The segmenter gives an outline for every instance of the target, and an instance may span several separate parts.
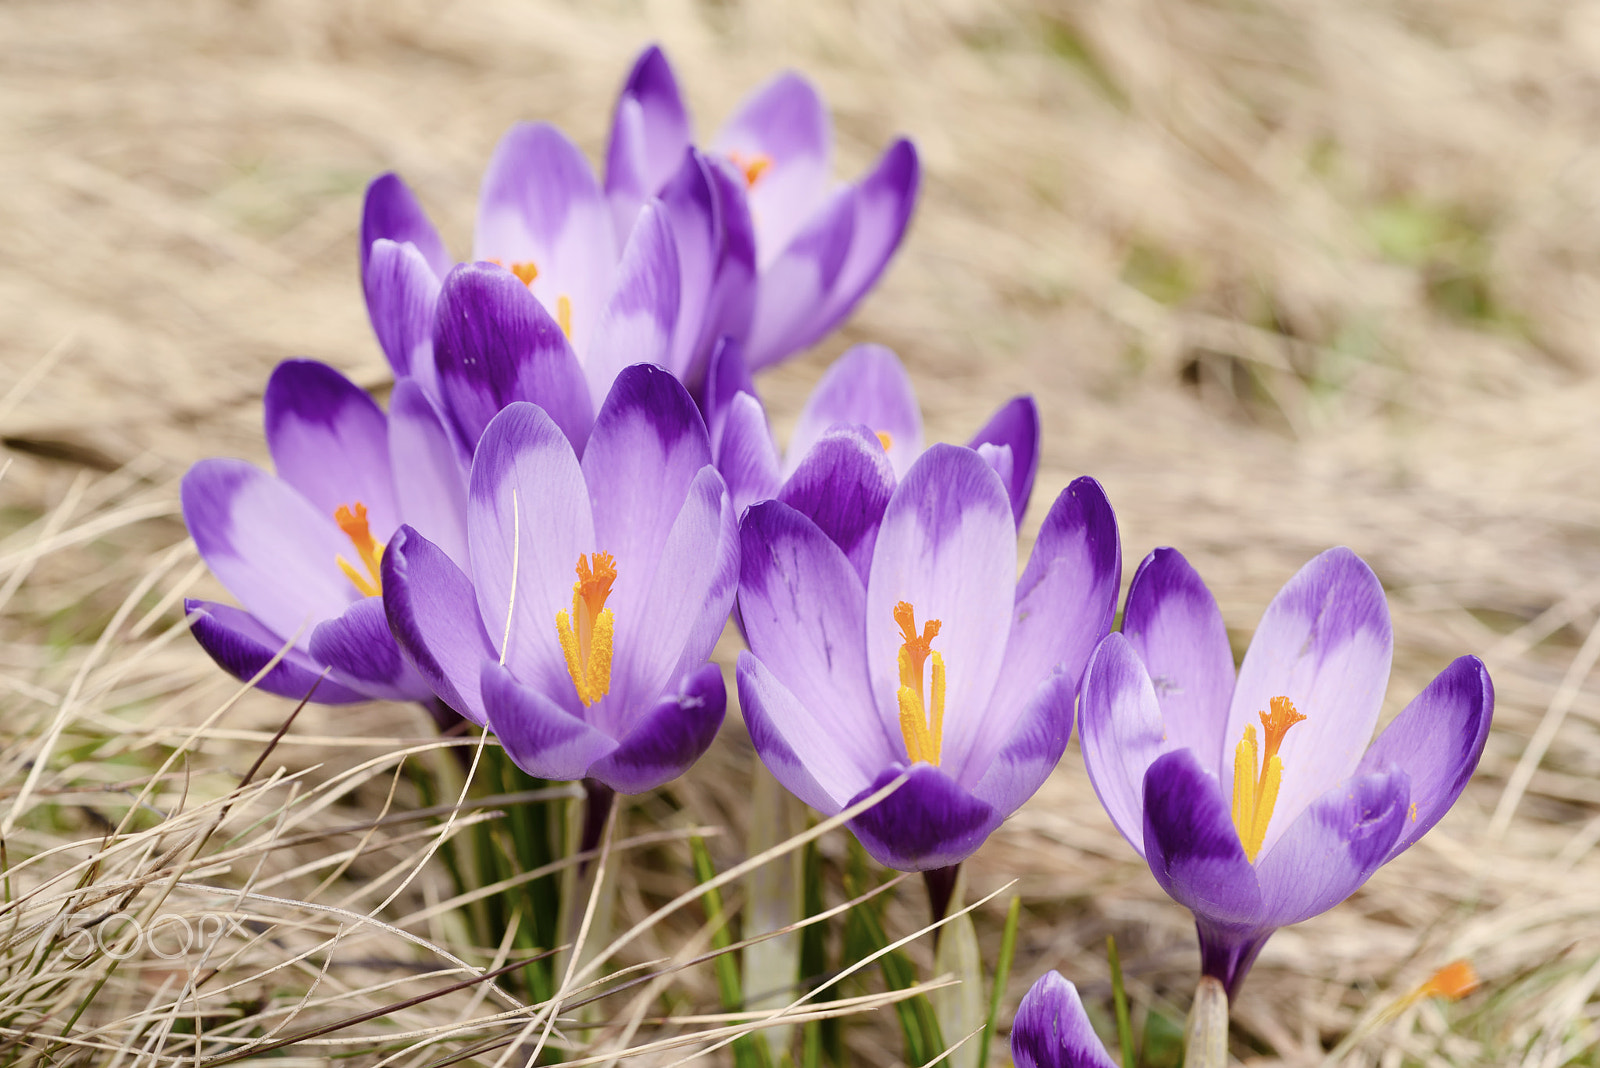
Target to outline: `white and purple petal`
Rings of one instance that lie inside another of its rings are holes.
[[[637,721],[613,752],[592,764],[587,775],[622,793],[638,794],[651,790],[683,774],[706,751],[715,738],[724,717],[726,701],[725,687],[720,666],[709,662],[682,679],[676,692],[668,693]]]
[[[1175,749],[1155,759],[1145,773],[1143,839],[1146,859],[1158,883],[1175,900],[1191,910],[1198,919],[1224,925],[1259,925],[1264,904],[1256,872],[1246,857],[1219,784],[1188,749]]]
[[[478,682],[482,662],[498,655],[484,626],[471,580],[440,548],[407,526],[401,528],[387,546],[382,563],[383,605],[390,630],[401,650],[434,692],[447,706],[481,726],[486,721]]]
[[[279,654],[287,643],[246,612],[233,606],[200,600],[186,599],[185,609],[190,618],[190,631],[204,650],[224,670],[241,681],[249,681]],[[300,647],[290,647],[277,664],[256,683],[257,689],[296,700],[309,698],[323,704],[342,704],[368,700],[369,696],[326,677],[326,666],[318,663]]]
[[[482,663],[481,687],[488,726],[516,765],[533,777],[566,782],[588,777],[592,765],[616,751],[618,743],[577,714],[553,702],[541,689],[523,684],[515,675],[491,659]]]
[[[678,258],[671,230],[659,200],[652,200],[641,210],[618,265],[591,340],[582,361],[593,401],[597,409],[604,401],[614,380],[624,368],[634,364],[654,364],[675,373],[679,369],[672,366],[673,340],[679,313],[680,290]]]
[[[858,728],[837,735],[833,721],[815,716],[757,657],[744,649],[738,654],[736,677],[741,710],[753,747],[773,776],[801,801],[826,815],[834,815],[876,775],[885,756],[882,744],[860,744],[862,733]]]
[[[387,622],[382,598],[374,595],[355,602],[341,616],[321,622],[311,634],[309,648],[313,658],[332,667],[340,680],[372,697],[403,701],[425,701],[434,696],[432,689],[402,655]]]
[[[370,183],[365,194],[360,239],[362,276],[366,276],[371,248],[378,240],[387,240],[399,244],[410,244],[415,247],[436,278],[442,279],[454,262],[412,192],[398,176],[392,173],[384,173]]]
[[[816,90],[804,76],[792,71],[781,73],[751,93],[719,132],[711,147],[744,169],[763,157],[768,161],[748,189],[752,214],[758,221],[760,262],[765,269],[811,218],[827,188],[831,165],[832,133],[830,115]]]
[[[1039,460],[1040,420],[1037,405],[1032,396],[1025,395],[1014,398],[1001,407],[970,441],[970,446],[976,449],[991,446],[1008,449],[1010,454],[1010,476],[1003,478],[1010,496],[1015,520],[1020,524],[1031,497]]]
[[[761,402],[752,393],[739,392],[724,411],[723,430],[717,451],[717,464],[728,486],[736,515],[742,515],[745,509],[758,502],[776,497],[783,482],[777,446]]]
[[[745,346],[746,359],[753,370],[761,370],[802,349],[820,336],[818,317],[848,255],[855,223],[854,202],[848,190],[835,193],[817,212],[777,259],[762,268],[750,329]]]
[[[1052,969],[1038,979],[1019,1003],[1012,1025],[1010,1040],[1011,1055],[1016,1068],[1117,1068],[1117,1062],[1112,1059],[1094,1031],[1074,985]]]
[[[776,498],[808,517],[841,549],[866,584],[880,523],[896,485],[896,477],[877,440],[866,428],[842,426],[815,441],[800,464],[777,491]]]
[[[1059,762],[1071,735],[1077,681],[1068,671],[1062,669],[1042,680],[1015,721],[1008,737],[1002,737],[1000,747],[971,791],[975,797],[989,804],[1004,817],[1013,813],[1039,789]]]
[[[396,376],[415,375],[432,389],[437,377],[432,354],[432,334],[441,280],[416,246],[380,238],[368,248],[363,273],[363,283],[369,317],[376,336]]]
[[[837,425],[863,425],[873,433],[888,435],[887,454],[896,478],[903,478],[924,448],[922,419],[913,385],[900,359],[890,350],[882,345],[862,344],[853,347],[831,365],[809,397],[798,418],[787,453],[786,472],[792,473],[823,434]]]
[[[820,339],[848,316],[854,307],[878,279],[903,238],[916,202],[920,181],[920,164],[913,143],[902,138],[893,142],[873,169],[849,190],[855,216],[849,252],[819,312],[813,340]]]
[[[1155,759],[1175,747],[1163,723],[1156,693],[1144,666],[1125,634],[1112,632],[1099,644],[1085,673],[1080,704],[1080,742],[1089,779],[1113,823],[1141,856],[1145,854],[1143,839],[1145,774]]]
[[[652,44],[641,51],[618,97],[606,159],[605,188],[618,234],[627,234],[639,206],[667,182],[693,140],[688,114],[671,66],[659,46]]]
[[[975,852],[1006,815],[970,794],[940,769],[922,762],[908,768],[897,764],[886,768],[848,804],[855,804],[886,786],[903,772],[908,779],[894,792],[848,824],[868,853],[882,864],[902,871],[925,871],[959,864]]]
[[[406,378],[397,382],[391,396],[388,423],[389,448],[394,470],[402,474],[395,479],[395,491],[401,517],[424,536],[441,547],[459,566],[466,567],[469,560],[466,535],[467,493],[470,458],[418,382]]]

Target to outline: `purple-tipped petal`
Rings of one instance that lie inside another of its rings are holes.
[[[722,436],[729,409],[737,395],[742,392],[754,398],[759,398],[749,369],[744,360],[742,344],[734,337],[726,336],[719,339],[712,350],[708,366],[707,377],[701,399],[701,407],[707,426],[713,453],[720,461]]]
[[[905,871],[924,871],[958,864],[970,857],[1004,818],[1004,814],[974,797],[940,769],[921,762],[908,769],[896,765],[885,769],[849,803],[854,804],[886,786],[903,771],[909,778],[895,792],[848,824],[868,853],[885,866]]]
[[[818,317],[816,339],[822,336],[844,320],[878,279],[903,238],[915,204],[920,181],[920,164],[912,143],[901,138],[890,145],[874,169],[856,184],[851,192],[854,209],[854,223],[849,253]]]
[[[652,44],[641,52],[619,94],[607,154],[605,186],[618,232],[626,234],[641,203],[659,190],[672,174],[692,140],[689,118],[672,68],[659,46]]]
[[[397,377],[416,375],[432,388],[437,377],[432,354],[432,334],[441,280],[416,246],[380,238],[368,249],[363,275],[363,287],[370,320],[380,345]]]
[[[1080,742],[1088,775],[1104,808],[1119,831],[1143,857],[1143,842],[1145,774],[1153,760],[1175,747],[1164,725],[1154,688],[1143,664],[1124,634],[1112,633],[1100,643],[1084,675],[1080,716]]]
[[[719,235],[711,290],[696,347],[696,360],[707,357],[720,337],[727,336],[742,339],[748,336],[755,310],[758,286],[757,252],[754,225],[743,179],[729,163],[700,155],[712,188],[716,213],[712,232]]]
[[[855,221],[854,204],[849,190],[839,191],[813,215],[805,227],[773,262],[763,267],[746,345],[746,359],[753,370],[762,370],[807,346],[824,333],[819,315],[849,252]]]
[[[200,645],[215,662],[234,677],[246,682],[270,662],[287,643],[246,612],[233,606],[187,598],[184,608],[191,617],[190,630]],[[292,699],[310,699],[323,704],[342,704],[369,700],[367,696],[326,677],[324,667],[301,648],[290,648],[278,663],[256,685],[258,689]]]
[[[373,596],[356,602],[339,617],[321,622],[311,634],[309,651],[316,660],[332,666],[341,677],[371,696],[400,701],[424,701],[434,696],[432,689],[404,659],[387,623],[382,597]]]
[[[1408,818],[1386,861],[1401,853],[1429,830],[1450,809],[1480,760],[1488,735],[1494,707],[1494,688],[1486,668],[1477,657],[1463,655],[1438,675],[1386,728],[1369,749],[1357,769],[1357,776],[1374,773],[1392,766],[1406,773],[1410,786]]]
[[[384,413],[366,393],[330,366],[311,360],[285,360],[274,369],[264,395],[265,435],[279,477],[300,492],[315,507],[332,519],[339,506],[353,507],[358,501],[365,505],[373,534],[382,541],[398,525]]]
[[[673,338],[679,311],[679,269],[672,233],[658,201],[650,201],[640,213],[613,278],[613,284],[582,362],[594,403],[598,409],[622,369],[634,364],[653,364],[672,371]]]
[[[880,523],[896,485],[896,477],[877,440],[863,427],[841,427],[815,441],[795,471],[778,490],[777,498],[809,518],[841,549],[866,584]]]
[[[874,551],[866,601],[866,647],[874,694],[885,730],[900,738],[897,692],[899,688],[898,658],[904,639],[893,614],[899,601],[911,604],[919,633],[930,619],[942,621],[932,648],[943,657],[946,680],[942,754],[952,775],[966,783],[965,767],[984,768],[1018,719],[1033,691],[1051,670],[1041,665],[1015,703],[1005,708],[992,704],[1011,626],[1016,555],[1016,532],[1007,495],[997,476],[970,448],[936,443],[913,466],[895,492],[885,512]],[[985,756],[974,755],[980,745],[989,747]]]
[[[471,580],[440,548],[409,527],[402,527],[388,545],[382,561],[383,604],[390,631],[410,662],[441,700],[479,726],[485,722],[478,675],[483,661],[495,657],[495,649],[483,625]]]
[[[574,350],[585,353],[603,309],[617,255],[611,212],[583,154],[560,130],[546,123],[515,125],[500,141],[485,174],[479,200],[474,257],[506,264],[532,263],[539,272],[529,288],[547,309],[556,310],[562,296],[570,302],[571,339]]]
[[[1145,773],[1143,839],[1146,859],[1157,881],[1169,895],[1195,913],[1196,917],[1213,923],[1256,925],[1263,911],[1262,894],[1255,871],[1246,856],[1219,785],[1188,749],[1176,749],[1157,758]]]
[[[469,561],[466,536],[467,490],[470,460],[419,383],[405,378],[396,384],[389,403],[389,450],[396,470],[403,473],[394,481],[400,514],[421,534],[438,545],[463,568]]]
[[[710,747],[724,718],[726,695],[720,665],[708,663],[682,680],[678,692],[666,696],[636,722],[615,751],[593,764],[587,774],[619,792],[633,794],[649,791],[683,774]]]
[[[1224,736],[1227,712],[1234,688],[1234,666],[1228,635],[1214,597],[1184,557],[1172,548],[1157,548],[1141,563],[1130,586],[1121,630],[1149,673],[1170,744],[1192,750],[1205,768],[1222,773],[1224,753],[1240,740]]]
[[[1267,609],[1240,668],[1224,736],[1222,778],[1231,797],[1234,749],[1247,724],[1256,724],[1273,696],[1286,696],[1306,719],[1288,731],[1279,751],[1286,769],[1276,809],[1285,818],[1269,827],[1262,851],[1270,851],[1282,829],[1314,800],[1351,775],[1367,750],[1385,693],[1392,652],[1392,631],[1383,589],[1369,567],[1349,549],[1335,547],[1311,560],[1284,586]]]
[[[370,182],[365,195],[360,241],[362,276],[366,276],[371,248],[378,240],[388,240],[398,244],[411,244],[415,247],[436,278],[442,279],[454,262],[414,195],[396,174],[387,173]]]
[[[741,710],[752,744],[772,775],[801,801],[826,815],[834,815],[869,782],[882,766],[883,746],[876,733],[851,730],[837,735],[833,720],[817,717],[749,651],[738,653],[736,676]]]
[[[839,425],[862,425],[875,434],[886,434],[890,441],[885,449],[896,478],[903,478],[924,448],[922,419],[913,386],[899,358],[885,346],[864,343],[849,350],[831,366],[811,394],[798,419],[787,453],[787,470],[793,472],[819,438],[830,429]]]
[[[592,765],[617,750],[619,744],[577,715],[555,704],[539,690],[525,685],[492,659],[482,663],[481,687],[488,727],[496,735],[507,754],[518,767],[534,777],[558,781],[570,781],[588,777]]]
[[[271,634],[292,638],[303,648],[315,623],[340,615],[360,594],[336,563],[341,554],[360,568],[359,555],[328,513],[321,512],[289,484],[241,460],[213,458],[197,462],[184,477],[181,488],[182,509],[186,525],[203,559],[216,577]]]
[[[1256,870],[1263,898],[1265,923],[1282,927],[1315,916],[1339,903],[1361,886],[1389,856],[1407,821],[1409,783],[1406,774],[1396,768],[1352,778],[1314,801],[1281,835],[1276,845],[1258,856]]]
[[[1013,1022],[1010,1041],[1012,1058],[1017,1068],[1118,1068],[1093,1029],[1074,985],[1053,970],[1040,977],[1020,1002]]]
[[[729,158],[742,169],[749,168],[763,158],[768,161],[751,184],[748,192],[752,214],[757,220],[762,265],[769,264],[800,231],[818,207],[827,188],[831,166],[832,130],[828,110],[813,86],[803,76],[791,71],[782,73],[752,92],[715,138],[712,150]]]
[[[1038,790],[1059,762],[1071,735],[1077,686],[1074,677],[1063,671],[1049,676],[1037,688],[1007,737],[1003,738],[999,751],[972,789],[974,796],[990,805],[1004,817],[1014,812]]]
[[[1011,500],[1015,520],[1020,525],[1031,496],[1039,459],[1040,419],[1036,403],[1031,396],[1017,396],[1001,407],[972,439],[969,445],[976,449],[986,445],[1009,448],[1011,469],[1009,478],[1004,478]]]
[[[753,394],[741,392],[734,397],[726,410],[723,431],[717,454],[717,464],[727,483],[736,515],[742,515],[746,508],[760,501],[775,498],[783,482],[777,448],[764,408]]]
[[[685,152],[678,168],[662,190],[653,210],[664,220],[671,232],[679,297],[671,355],[659,362],[668,367],[693,392],[702,388],[705,369],[700,346],[718,266],[720,239],[717,196],[712,183],[712,166],[696,152]]]
[[[492,264],[462,264],[447,277],[437,306],[434,341],[440,389],[464,446],[474,448],[493,415],[514,401],[531,401],[545,410],[579,450],[587,438],[594,413],[584,373],[558,324],[513,274]]]

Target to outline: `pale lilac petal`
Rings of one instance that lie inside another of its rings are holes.
[[[335,562],[341,554],[360,568],[358,554],[329,514],[322,513],[287,483],[241,460],[213,458],[197,462],[184,477],[180,491],[184,520],[200,554],[216,577],[268,631],[305,647],[315,623],[339,615],[361,595]]]
[[[388,545],[382,561],[383,603],[389,627],[402,651],[438,697],[452,709],[481,726],[485,721],[478,680],[482,662],[497,655],[481,617],[471,580],[440,548],[409,527],[402,527]]]
[[[764,408],[753,394],[741,392],[735,396],[726,410],[723,432],[717,456],[717,464],[727,483],[736,514],[741,515],[747,507],[760,501],[775,498],[783,481],[777,447]]]
[[[712,149],[744,168],[761,156],[770,161],[749,188],[752,215],[756,219],[761,261],[765,268],[809,221],[826,191],[831,168],[832,130],[827,108],[810,82],[797,72],[784,72],[751,93],[715,138]]]
[[[634,364],[654,364],[671,371],[672,347],[679,309],[679,277],[677,256],[670,227],[663,216],[661,202],[652,200],[640,213],[625,249],[583,363],[593,402],[597,408],[604,402],[614,380],[624,368]]]
[[[1101,802],[1120,832],[1143,857],[1144,789],[1146,771],[1156,758],[1175,747],[1163,723],[1154,688],[1143,664],[1124,634],[1112,633],[1100,643],[1085,673],[1080,704],[1080,742],[1088,775]]]
[[[1011,450],[1009,446],[984,443],[972,448],[997,475],[1003,485],[1010,488],[1013,478],[1013,463]],[[1013,514],[1015,519],[1015,502],[1013,502]]]
[[[711,290],[696,349],[696,359],[707,358],[719,339],[726,337],[742,339],[748,336],[754,316],[759,283],[754,225],[743,180],[730,164],[699,155],[711,184],[716,212],[714,231],[719,235]]]
[[[365,278],[369,262],[370,250],[378,240],[388,240],[398,244],[411,244],[416,248],[436,278],[442,279],[454,262],[414,195],[397,175],[387,172],[370,182],[365,195],[360,240],[362,273]]]
[[[363,275],[363,285],[370,320],[380,345],[397,377],[414,375],[433,387],[437,377],[432,354],[432,333],[441,281],[416,246],[380,239],[368,249]]]
[[[1119,1068],[1095,1033],[1074,985],[1055,971],[1048,971],[1037,980],[1019,1003],[1011,1030],[1010,1047],[1015,1068]]]
[[[870,856],[886,866],[905,871],[925,871],[959,864],[972,855],[1005,816],[970,794],[940,769],[922,762],[907,770],[903,765],[886,768],[848,804],[855,804],[886,786],[903,771],[909,779],[893,793],[848,824]]]
[[[1013,708],[996,710],[990,703],[1007,649],[1017,568],[1016,532],[1006,492],[995,473],[969,448],[938,443],[922,455],[900,484],[886,509],[874,551],[866,601],[866,646],[873,691],[885,730],[900,739],[898,704],[898,655],[904,640],[893,614],[899,601],[912,605],[919,633],[929,619],[942,621],[932,647],[945,663],[946,695],[943,735],[943,760],[951,769],[961,769],[984,734],[1000,734],[977,767],[986,767],[998,745],[1010,732],[1032,691],[1050,670],[1042,666]]]
[[[1364,756],[1355,774],[1371,774],[1393,766],[1405,772],[1410,784],[1410,806],[1405,824],[1387,859],[1392,859],[1426,833],[1453,805],[1482,756],[1493,714],[1494,690],[1485,665],[1475,656],[1463,656],[1446,668],[1388,725]]]
[[[1234,687],[1234,665],[1228,635],[1214,597],[1184,557],[1172,548],[1157,548],[1142,562],[1130,586],[1121,630],[1149,673],[1170,744],[1192,750],[1204,768],[1221,776],[1225,765],[1224,753],[1241,739],[1225,737],[1226,718]]]
[[[877,439],[864,428],[844,426],[830,432],[814,442],[801,463],[777,493],[777,498],[811,519],[843,552],[866,584],[881,519],[896,486],[896,477]]]
[[[247,681],[270,662],[287,643],[246,612],[233,606],[186,598],[185,609],[190,618],[190,631],[208,655],[232,677]],[[320,704],[342,704],[369,700],[368,696],[325,676],[325,668],[301,648],[289,648],[281,660],[255,685],[260,690],[296,700],[309,698]]]
[[[738,394],[742,392],[753,398],[759,398],[749,369],[743,358],[742,344],[733,337],[722,337],[712,350],[708,366],[707,377],[700,401],[701,407],[708,429],[713,455],[720,458],[723,430],[729,408]]]
[[[1037,791],[1060,761],[1071,734],[1077,689],[1076,680],[1065,671],[1058,671],[1040,683],[1007,737],[1003,737],[999,750],[972,790],[974,796],[990,805],[1003,816],[1013,813]]]
[[[1286,696],[1306,719],[1288,731],[1280,750],[1285,770],[1276,809],[1285,817],[1269,828],[1262,850],[1270,851],[1279,834],[1308,804],[1351,775],[1368,747],[1384,696],[1392,654],[1392,631],[1383,589],[1369,567],[1348,548],[1326,550],[1302,568],[1275,597],[1259,625],[1239,672],[1224,736],[1222,779],[1231,798],[1234,749],[1247,724],[1256,723],[1273,696]]]
[[[840,272],[849,251],[855,218],[850,192],[841,190],[816,212],[806,226],[774,261],[762,268],[749,335],[746,341],[746,359],[753,370],[762,370],[809,345],[818,336],[819,313]]]
[[[533,777],[557,781],[571,781],[587,777],[593,764],[617,750],[617,742],[586,722],[582,717],[558,705],[537,688],[524,685],[516,676],[491,659],[482,663],[481,687],[488,726],[516,765]]]
[[[1176,901],[1193,911],[1198,919],[1224,924],[1258,924],[1264,903],[1255,871],[1246,857],[1219,784],[1187,749],[1175,749],[1157,758],[1145,772],[1143,841],[1146,859],[1158,883]]]
[[[405,701],[425,701],[434,696],[432,689],[402,656],[388,625],[381,596],[373,596],[354,602],[343,615],[320,623],[311,634],[310,652],[315,659],[334,668],[339,679],[375,698]]]
[[[712,169],[698,153],[685,152],[678,168],[663,188],[653,210],[667,223],[675,250],[675,267],[679,296],[671,354],[659,362],[673,372],[694,393],[702,389],[705,369],[700,345],[718,265],[722,235],[719,229],[718,206],[711,176]]]
[[[640,53],[625,83],[617,102],[607,154],[605,185],[618,233],[627,232],[641,203],[657,192],[670,177],[693,139],[689,118],[672,69],[662,50],[653,43]]]
[[[582,368],[557,323],[514,275],[499,267],[484,263],[460,265],[447,277],[436,312],[435,351],[440,390],[462,443],[471,450],[494,415],[513,401],[530,401],[544,409],[579,450],[587,439],[594,411]]]
[[[873,779],[886,756],[877,732],[863,732],[857,727],[835,734],[832,722],[816,716],[751,653],[742,650],[738,655],[736,674],[741,711],[753,745],[766,767],[783,786],[803,802],[827,816],[836,814]]]
[[[920,164],[912,143],[899,138],[887,149],[874,168],[850,189],[855,215],[849,252],[818,316],[815,339],[819,339],[845,319],[860,300],[877,281],[902,240],[915,205],[920,181]]]
[[[1020,524],[1030,500],[1039,461],[1040,420],[1037,406],[1032,396],[1017,396],[998,409],[985,426],[977,432],[969,444],[977,450],[985,446],[1006,447],[1010,453],[1010,476],[1003,478],[1011,500],[1014,518]]]
[[[465,567],[469,560],[466,535],[467,489],[470,460],[419,383],[405,379],[396,383],[390,401],[388,424],[390,456],[399,475],[394,482],[401,517],[424,536],[442,548],[457,565]]]
[[[333,368],[312,360],[287,360],[276,366],[266,387],[264,399],[265,435],[279,477],[297,490],[314,506],[332,518],[339,507],[364,503],[372,532],[381,542],[399,525],[390,466],[385,415],[371,397]]]
[[[558,129],[546,123],[514,125],[498,145],[484,177],[479,200],[474,257],[506,264],[533,263],[539,272],[529,288],[553,315],[563,295],[571,302],[571,342],[576,352],[586,353],[603,308],[617,260],[617,247],[611,212],[582,152]]]
[[[621,793],[637,794],[651,790],[683,774],[710,746],[722,724],[726,702],[725,686],[719,664],[706,664],[682,679],[677,693],[669,693],[636,723],[614,752],[593,764],[587,774]]]
[[[797,421],[786,457],[786,471],[793,473],[815,442],[828,430],[839,425],[864,425],[874,434],[886,434],[890,440],[886,450],[896,478],[903,478],[924,448],[922,419],[913,385],[900,360],[892,351],[881,345],[863,344],[853,347],[832,364],[810,396]]]

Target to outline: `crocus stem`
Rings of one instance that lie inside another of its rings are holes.
[[[614,802],[615,790],[593,779],[584,779],[582,783],[585,791],[584,814],[578,852],[585,853],[598,847]],[[589,861],[584,859],[579,865],[580,878],[587,872]]]
[[[1214,977],[1203,975],[1197,987],[1193,1004],[1185,1024],[1185,1051],[1184,1068],[1226,1068],[1228,1057],[1228,997],[1222,983]]]
[[[960,868],[960,863],[946,867],[927,870],[922,872],[929,899],[932,923],[938,923],[945,918],[955,889]],[[935,929],[933,935],[936,948],[939,938],[939,930]]]

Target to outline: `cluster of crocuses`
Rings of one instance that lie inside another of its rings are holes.
[[[1115,516],[1098,482],[1080,477],[1055,497],[1019,575],[1018,534],[1040,455],[1038,410],[1026,396],[1008,403],[965,445],[925,444],[917,401],[899,359],[879,346],[853,348],[823,377],[781,455],[751,375],[820,339],[847,315],[881,273],[906,230],[920,180],[914,147],[899,139],[860,180],[831,184],[829,115],[806,79],[785,73],[754,93],[706,149],[697,147],[668,61],[653,47],[638,59],[616,107],[603,181],[564,134],[549,125],[516,126],[495,151],[482,186],[472,262],[456,263],[400,178],[386,174],[369,187],[361,229],[361,277],[373,328],[396,374],[387,412],[336,370],[307,360],[281,364],[265,388],[265,434],[277,474],[226,458],[199,462],[183,481],[184,517],[206,563],[245,607],[190,601],[193,633],[221,667],[276,694],[331,703],[378,699],[418,701],[486,728],[529,774],[641,793],[684,773],[714,740],[726,706],[722,670],[708,659],[731,614],[746,641],[735,672],[744,720],[761,759],[786,789],[829,815],[898,782],[896,790],[849,824],[868,852],[889,867],[923,871],[961,864],[1056,768],[1077,715],[1088,774],[1116,826],[1198,923],[1204,970],[1234,992],[1271,931],[1337,904],[1444,815],[1478,762],[1493,706],[1489,678],[1475,657],[1456,660],[1369,746],[1386,687],[1392,640],[1384,593],[1369,567],[1343,548],[1315,558],[1274,599],[1238,672],[1215,599],[1176,550],[1154,551],[1131,580],[1120,632],[1112,632],[1123,562]],[[1017,1017],[1018,1063],[1101,1063],[1071,984],[1046,977]]]

